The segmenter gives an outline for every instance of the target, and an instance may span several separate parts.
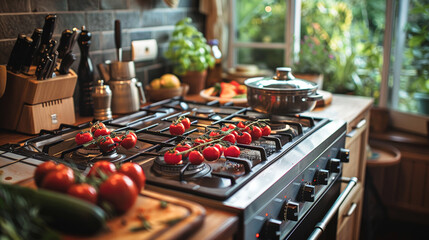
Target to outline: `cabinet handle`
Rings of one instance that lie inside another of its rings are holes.
[[[357,207],[357,203],[353,202],[348,211],[344,216],[347,217],[351,216],[353,214]]]
[[[357,125],[353,128],[353,130],[349,132],[346,136],[347,137],[352,138],[356,133],[357,129],[359,129],[365,126],[367,122],[365,118],[361,120],[360,120]]]

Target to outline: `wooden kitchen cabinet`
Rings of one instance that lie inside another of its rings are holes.
[[[355,240],[359,239],[360,227],[362,212],[363,198],[365,177],[366,161],[366,149],[368,141],[370,115],[370,111],[373,101],[371,98],[357,96],[339,95],[334,94],[332,104],[327,106],[315,109],[312,113],[305,114],[314,117],[323,117],[333,119],[340,119],[347,122],[347,134],[345,147],[350,150],[350,162],[343,164],[343,177],[357,177],[359,181],[350,194],[344,201],[339,210],[338,216],[337,235],[337,239],[351,240]],[[341,190],[344,190],[347,184],[343,183]]]

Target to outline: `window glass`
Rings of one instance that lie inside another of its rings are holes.
[[[238,42],[262,42],[267,43],[280,42],[284,42],[285,28],[286,5],[285,0],[236,0],[236,36]]]
[[[283,49],[269,49],[247,48],[237,48],[238,58],[238,62],[241,64],[256,64],[259,69],[269,69],[274,70],[280,66],[284,66],[284,57],[285,53]]]
[[[393,81],[390,88],[395,91],[394,85],[397,83],[399,94],[392,94],[391,104],[393,108],[402,111],[429,115],[429,24],[429,0],[422,1],[412,0],[409,3],[408,10],[405,15],[401,15],[401,7],[398,8],[397,22],[400,23],[402,21],[406,22],[403,30],[406,32],[405,39],[402,46],[397,33],[395,38],[397,44],[393,46],[395,51],[403,51],[397,54],[392,62],[391,74],[393,75]],[[395,71],[395,66],[398,66],[397,60],[402,62],[400,71]],[[401,27],[397,27],[395,31],[401,31]]]

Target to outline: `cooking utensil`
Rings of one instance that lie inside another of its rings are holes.
[[[121,37],[121,29],[120,20],[115,20],[115,42],[117,53],[117,59],[120,63],[122,60],[122,54]]]
[[[70,52],[62,59],[59,69],[59,73],[62,74],[68,74],[71,66],[74,62],[75,60],[76,62],[76,55]]]
[[[24,72],[28,72],[32,62],[33,48],[33,39],[29,37],[26,37],[24,43],[22,50],[22,54],[20,60],[20,70]]]
[[[112,119],[111,103],[112,97],[112,92],[109,87],[108,85],[105,85],[103,80],[98,80],[96,85],[94,86],[94,90],[92,94],[94,106],[94,118],[97,120],[101,120]]]
[[[32,51],[31,60],[33,65],[36,65],[37,63],[35,58],[37,54],[37,50],[39,47],[41,41],[41,37],[43,30],[40,28],[35,28],[31,37],[33,41],[32,46]]]
[[[71,42],[73,39],[73,31],[67,29],[62,32],[62,33],[59,44],[57,50],[59,54],[57,58],[62,59],[72,50],[68,48],[71,46]]]
[[[55,28],[56,15],[52,14],[45,16],[45,21],[41,38],[41,44],[48,44],[50,39],[51,39]]]
[[[276,69],[276,76],[272,78],[266,78],[260,77],[247,79],[243,82],[247,87],[247,98],[249,106],[250,106],[257,111],[271,114],[284,115],[294,113],[299,113],[312,110],[316,106],[316,101],[322,99],[322,96],[316,93],[318,86],[317,84],[312,82],[295,78],[292,74],[291,68],[285,67],[280,67]]]
[[[122,114],[135,112],[139,110],[141,104],[145,104],[146,100],[141,82],[138,82],[135,76],[135,71],[134,62],[130,61],[128,62],[113,62],[109,64],[110,78],[109,82],[107,83],[110,87],[112,92],[112,112],[115,114]]]
[[[25,34],[19,34],[9,57],[9,59],[7,65],[7,69],[15,71],[15,70],[19,69],[17,65],[18,64],[19,54],[18,54],[21,50],[22,46],[23,47],[26,36]]]

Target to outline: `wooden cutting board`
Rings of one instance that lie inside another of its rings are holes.
[[[64,239],[94,240],[99,239],[128,239],[132,240],[139,239],[184,239],[199,229],[203,223],[205,216],[205,210],[201,205],[172,197],[145,190],[139,196],[135,205],[123,215],[110,220],[107,224],[109,229],[95,236],[90,237],[64,236]],[[143,222],[139,216],[143,216],[145,220],[149,222],[151,228],[147,230],[130,231],[131,229],[141,227]],[[162,201],[167,202],[166,207],[161,206]],[[167,222],[178,221],[172,225]]]
[[[326,106],[330,104],[331,104],[333,96],[332,93],[322,90],[317,90],[317,93],[321,95],[322,95],[322,99],[317,101],[316,103],[316,107],[321,107]]]

